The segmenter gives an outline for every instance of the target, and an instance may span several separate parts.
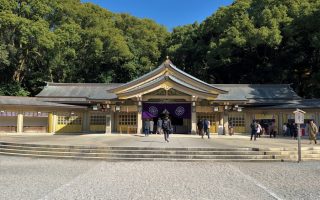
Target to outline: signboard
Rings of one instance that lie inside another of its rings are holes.
[[[304,124],[304,115],[307,113],[299,109],[295,109],[297,110],[293,112],[295,116],[295,123],[298,124],[298,162],[302,161],[301,160],[301,139],[300,124]]]
[[[295,113],[295,123],[300,124],[304,124],[304,114],[300,112],[296,112],[298,113]]]
[[[297,109],[298,110],[294,111],[295,117],[295,123],[300,124],[304,124],[304,118],[305,112],[301,110]]]

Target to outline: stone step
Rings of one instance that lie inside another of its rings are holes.
[[[320,154],[304,154],[303,153],[302,158],[306,159],[310,158],[319,159],[320,161]],[[289,155],[290,159],[291,158],[297,159],[298,157],[297,153],[296,155]]]
[[[20,150],[0,149],[0,152],[12,153],[21,154],[44,155],[61,156],[73,156],[94,157],[104,157],[108,158],[113,157],[117,157],[124,158],[122,157],[130,158],[128,157],[135,158],[170,158],[191,159],[222,159],[220,158],[227,159],[247,159],[252,158],[261,159],[265,158],[266,159],[270,159],[274,157],[273,155],[219,155],[197,155],[187,154],[183,155],[179,154],[129,154],[115,154],[110,152],[106,153],[86,153],[64,152],[42,151]]]
[[[26,156],[37,157],[60,158],[83,159],[94,159],[120,161],[124,160],[141,161],[163,160],[166,161],[242,161],[264,161],[275,160],[279,161],[283,160],[288,161],[296,161],[298,156],[296,148],[214,148],[200,148],[186,148],[139,147],[107,147],[85,146],[65,146],[53,145],[31,144],[10,143],[6,142],[0,142],[0,155],[7,155]],[[302,149],[302,160],[320,160],[320,148],[316,147],[306,147]]]
[[[2,145],[4,146],[0,146],[0,149],[14,150],[37,151],[44,151],[63,152],[84,153],[104,153],[125,154],[184,154],[205,155],[245,155],[249,154],[260,155],[264,155],[264,152],[256,151],[230,151],[232,150],[226,151],[194,151],[188,150],[190,151],[165,150],[118,150],[96,149],[77,149],[73,148],[69,149],[65,148],[55,148],[33,147],[16,146],[6,145]]]
[[[62,156],[44,155],[24,154],[20,154],[4,152],[0,152],[0,155],[15,156],[24,156],[36,158],[42,158],[63,159],[75,159],[80,160],[78,159],[91,160],[96,160],[117,161],[158,161],[189,162],[281,162],[284,160],[280,159],[255,159],[257,158],[251,159],[229,159],[231,158],[225,159],[222,158],[218,159],[187,159],[167,158],[134,158],[128,157],[130,158],[121,157],[123,158],[115,157],[111,158],[101,157],[94,157],[74,156]]]
[[[293,147],[264,147],[262,148],[258,148],[258,150],[269,151],[297,151],[298,149],[297,147],[291,148]],[[320,150],[320,146],[312,146],[308,147],[303,147],[300,149],[305,150]]]
[[[302,158],[302,161],[319,161],[320,159],[318,158]]]
[[[320,154],[320,151],[316,150],[303,150],[302,149],[301,154]],[[281,151],[281,154],[284,155],[291,155],[298,154],[298,151]]]
[[[52,145],[32,144],[26,144],[14,143],[0,142],[0,148],[3,146],[7,146],[28,147],[33,147],[35,148],[40,147],[47,148],[68,149],[86,149],[107,150],[165,150],[186,151],[256,151],[260,150],[256,148],[245,148],[247,147],[241,148],[217,148],[197,147],[184,148],[164,147],[114,147],[108,147],[84,146],[72,146],[56,145]]]

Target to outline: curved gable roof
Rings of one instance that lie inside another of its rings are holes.
[[[194,86],[175,77],[170,75],[164,75],[154,79],[151,81],[144,84],[117,94],[118,98],[130,98],[134,96],[148,93],[152,92],[161,88],[165,85],[170,85],[170,88],[178,89],[184,93],[191,95],[198,95],[199,97],[211,99],[215,98],[218,95],[215,95],[203,89],[195,87]]]
[[[227,93],[228,92],[224,90],[211,85],[194,77],[187,73],[182,71],[172,64],[172,63],[168,58],[167,60],[154,70],[136,79],[120,86],[112,89],[109,91],[116,94],[121,93],[125,91],[127,91],[151,81],[161,76],[168,75],[179,78],[181,80],[183,80],[194,87],[201,88],[213,94]]]

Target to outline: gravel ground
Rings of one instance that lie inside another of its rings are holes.
[[[172,199],[176,200],[201,199],[320,199],[319,179],[320,175],[320,162],[288,163],[243,163],[221,162],[116,162],[72,160],[40,159],[0,156],[0,199],[121,199]]]

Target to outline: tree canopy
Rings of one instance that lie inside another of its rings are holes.
[[[32,96],[38,93],[47,82],[127,82],[144,74],[164,61],[166,54],[181,69],[209,83],[286,83],[291,85],[299,95],[309,98],[320,98],[320,0],[237,0],[231,6],[222,7],[202,22],[176,27],[170,34],[165,27],[147,19],[141,19],[125,14],[116,14],[91,3],[83,3],[79,0],[0,0],[0,95],[28,95]]]
[[[320,97],[320,62],[320,45],[320,0],[238,0],[229,6],[221,8],[199,25],[195,24],[175,28],[170,37],[170,42],[167,51],[176,65],[181,66],[189,65],[186,69],[200,77],[206,81],[213,83],[244,83],[248,84],[259,83],[284,83],[291,84],[299,95],[309,98]]]
[[[157,66],[164,51],[165,42],[169,36],[169,32],[162,26],[149,19],[139,19],[126,14],[115,14],[92,3],[82,3],[78,0],[0,0],[0,94],[5,95],[36,95],[46,82],[125,82],[142,75],[149,71],[151,66]]]

